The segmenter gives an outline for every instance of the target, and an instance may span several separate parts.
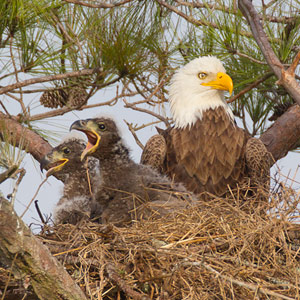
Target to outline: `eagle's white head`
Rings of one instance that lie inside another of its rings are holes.
[[[182,128],[193,125],[199,118],[201,121],[204,112],[209,109],[213,109],[222,106],[225,110],[233,121],[233,114],[226,102],[224,98],[224,92],[228,90],[231,95],[233,88],[233,83],[231,78],[227,74],[220,60],[212,56],[207,56],[194,59],[176,72],[172,78],[169,95],[169,99],[171,107],[171,111],[175,122],[175,127]]]

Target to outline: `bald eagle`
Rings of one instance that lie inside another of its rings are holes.
[[[171,211],[185,208],[190,203],[194,201],[193,196],[185,190],[184,186],[177,184],[174,185],[166,176],[163,176],[148,166],[137,164],[131,159],[128,148],[124,145],[115,122],[111,118],[97,118],[77,121],[72,124],[70,129],[75,129],[84,132],[88,139],[87,145],[81,156],[82,159],[90,155],[100,160],[100,171],[102,180],[101,185],[96,197],[96,201],[101,204],[102,218],[101,222],[111,222],[117,224],[124,224],[136,218],[140,218],[144,216],[148,216],[153,212],[163,215]]]
[[[161,130],[146,143],[141,159],[141,163],[152,166],[163,173],[168,175],[177,182],[182,182],[187,189],[197,194],[206,192],[220,196],[225,194],[229,187],[233,189],[249,180],[251,184],[265,183],[269,177],[269,171],[272,164],[272,157],[260,140],[249,136],[245,131],[236,125],[233,114],[224,97],[224,92],[228,91],[231,95],[233,88],[233,83],[231,77],[226,72],[220,60],[211,56],[194,59],[176,72],[171,81],[169,100],[172,115],[175,125],[171,128]]]
[[[81,219],[90,217],[91,209],[94,204],[93,200],[93,196],[97,191],[97,187],[100,183],[99,162],[96,158],[91,158],[86,162],[88,165],[88,169],[80,158],[81,153],[85,148],[85,141],[75,138],[70,138],[54,148],[42,160],[40,164],[42,171],[43,168],[48,169],[46,176],[50,176],[54,174],[58,174],[64,178],[64,185],[63,194],[56,207],[54,213],[54,221],[56,224],[61,223],[69,223],[74,224],[78,223]]]

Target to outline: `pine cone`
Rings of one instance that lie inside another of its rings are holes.
[[[70,88],[68,92],[68,106],[73,107],[80,107],[87,103],[87,98],[88,94],[84,88],[80,86],[77,86]]]
[[[289,107],[290,107],[294,104],[293,103],[289,101],[287,102],[278,104],[274,106],[273,112],[272,116],[267,120],[271,121],[274,121],[287,111]]]
[[[66,104],[68,96],[66,92],[62,89],[57,89],[59,90],[53,90],[45,91],[40,98],[40,103],[45,107],[53,108],[62,107]]]

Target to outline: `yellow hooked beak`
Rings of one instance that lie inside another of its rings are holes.
[[[44,168],[48,168],[46,175],[47,178],[53,174],[61,170],[64,166],[69,160],[69,159],[61,157],[59,153],[56,153],[54,152],[52,157],[50,158],[49,158],[46,156],[43,158],[40,164],[41,171]]]
[[[231,96],[233,89],[233,82],[230,76],[225,73],[221,72],[218,72],[217,75],[216,80],[211,81],[206,83],[203,83],[200,85],[212,87],[213,89],[224,90],[229,92]]]
[[[83,161],[85,157],[89,154],[94,153],[98,147],[101,139],[101,137],[96,131],[92,130],[84,130],[83,132],[85,133],[88,139],[88,141],[86,147],[82,153],[81,156],[81,161]]]
[[[63,166],[70,160],[65,158],[63,159],[62,159],[54,163],[58,164],[58,165],[51,168],[47,171],[46,176],[47,177],[48,177],[54,173],[60,171],[63,167]]]

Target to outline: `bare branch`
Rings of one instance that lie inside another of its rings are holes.
[[[41,120],[47,118],[55,117],[61,115],[63,115],[71,111],[78,110],[83,110],[98,107],[107,105],[112,106],[116,104],[119,98],[125,97],[129,97],[134,96],[138,94],[137,92],[133,92],[133,93],[126,94],[122,94],[117,96],[112,99],[105,102],[97,103],[96,104],[84,105],[79,108],[74,109],[74,107],[65,107],[44,113],[34,115],[28,118],[28,121],[34,121]]]
[[[181,1],[177,0],[176,2],[180,5],[195,8],[203,8],[207,9],[208,8],[211,10],[216,10],[230,14],[238,14],[239,11],[237,9],[233,9],[224,5],[212,4],[205,2],[198,2],[194,3],[183,1]],[[268,15],[264,15],[263,18],[261,16],[261,20],[266,20],[270,22],[277,23],[289,24],[294,22],[295,21],[297,17],[279,17]],[[273,1],[269,2],[272,3],[272,2]]]
[[[42,214],[38,204],[38,200],[35,200],[34,202],[36,210],[38,214],[43,225],[47,225],[47,224]]]
[[[212,28],[220,29],[218,25],[212,22],[210,22],[206,20],[197,20],[191,16],[187,15],[178,9],[176,7],[169,4],[164,1],[160,0],[156,0],[159,4],[165,7],[171,11],[175,13],[189,22],[197,26],[208,26]],[[241,31],[238,33],[243,36],[250,37],[252,37],[252,33],[251,32]]]
[[[13,36],[11,36],[10,41],[10,56],[14,70],[14,74],[16,79],[17,84],[19,81],[18,72],[16,67],[15,60],[13,53],[12,46],[13,40]],[[20,94],[21,98],[19,99],[15,98],[19,103],[20,104],[24,115],[27,115],[28,113],[25,106],[23,101],[22,98],[22,91],[20,88]]]
[[[269,78],[274,74],[272,73],[267,73],[261,78],[257,80],[245,88],[233,97],[230,98],[227,102],[227,103],[231,103],[233,102],[243,95],[257,86],[261,83],[268,79]]]
[[[132,124],[128,123],[125,119],[124,121],[128,127],[129,130],[133,136],[138,146],[143,150],[144,148],[143,144],[141,142],[138,138],[133,127],[132,128]]]
[[[263,29],[259,16],[255,9],[250,0],[239,0],[239,7],[245,17],[250,25],[253,35],[263,54],[270,67],[278,78],[279,79],[278,84],[282,84],[293,99],[300,105],[300,87],[294,76],[287,71],[285,71],[284,67],[274,52],[270,44],[267,36]]]
[[[84,66],[85,65],[83,51],[81,46],[79,42],[78,43],[78,38],[74,32],[72,30],[68,23],[67,24],[69,30],[73,32],[72,33],[75,37],[75,39],[72,39],[72,38],[68,33],[62,24],[57,16],[52,12],[51,14],[55,22],[66,39],[71,45],[71,47],[75,50],[73,46],[74,42],[75,42],[80,52],[80,56],[82,65]]]
[[[265,145],[269,152],[271,152],[273,156],[276,161],[281,158],[285,156],[290,150],[294,149],[299,144],[300,128],[300,106],[296,105],[293,105],[281,116],[275,122],[267,131],[262,134],[260,138]]]
[[[7,179],[14,175],[15,172],[17,171],[18,167],[17,165],[12,165],[11,167],[2,173],[0,175],[0,184],[6,180]]]
[[[48,177],[46,177],[40,184],[37,189],[34,195],[28,204],[23,212],[20,216],[20,218],[24,218],[23,217],[30,207],[32,203],[35,199],[35,198],[37,195],[39,191],[43,184],[47,181]]]
[[[17,171],[19,172],[16,172],[16,174],[19,173],[19,176],[15,184],[14,185],[13,191],[10,195],[11,201],[12,206],[14,206],[15,201],[17,192],[18,190],[18,188],[22,180],[26,173],[26,170],[23,168],[22,168]]]
[[[94,68],[96,69],[85,69],[78,71],[70,72],[62,74],[52,75],[36,78],[29,79],[0,88],[0,95],[13,90],[19,88],[30,85],[40,83],[52,81],[56,80],[60,80],[68,78],[89,75],[102,72],[103,70],[99,68]]]
[[[300,50],[295,57],[294,60],[291,65],[288,69],[287,72],[293,76],[295,75],[295,71],[299,63],[300,57]]]
[[[0,137],[5,133],[8,140],[11,144],[18,146],[22,145],[22,141],[25,141],[26,145],[26,149],[23,149],[31,154],[37,161],[40,161],[44,155],[48,153],[52,148],[50,144],[39,135],[31,130],[21,125],[16,119],[10,118],[1,112],[0,113]]]
[[[143,112],[151,115],[162,121],[166,126],[167,128],[170,124],[168,120],[168,119],[154,112],[153,111],[142,108],[137,107],[133,104],[129,103],[124,99],[123,100],[125,104],[124,107],[127,107],[137,111]]]
[[[69,3],[76,4],[88,7],[95,8],[111,8],[115,7],[120,6],[133,1],[134,0],[127,0],[121,1],[117,3],[101,3],[97,4],[87,3],[82,1],[76,0],[64,0],[64,1]]]

